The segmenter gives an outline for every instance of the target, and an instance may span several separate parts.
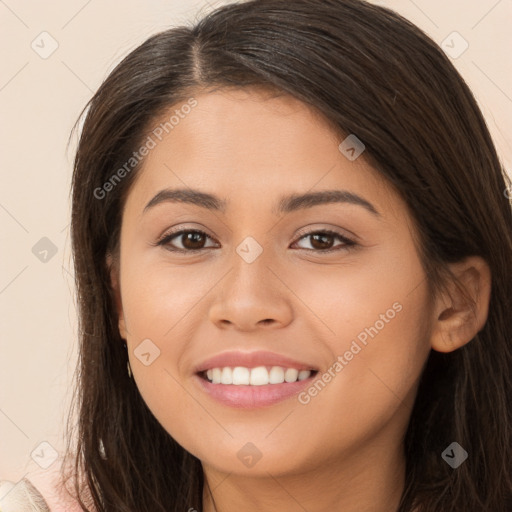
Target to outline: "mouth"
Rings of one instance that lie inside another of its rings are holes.
[[[317,370],[260,366],[251,368],[245,367],[217,367],[195,373],[195,381],[198,385],[200,390],[213,400],[225,406],[240,409],[254,409],[268,407],[295,397],[305,388],[311,385],[318,372]]]

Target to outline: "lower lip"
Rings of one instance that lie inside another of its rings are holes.
[[[214,384],[198,375],[194,376],[203,390],[211,397],[215,400],[223,404],[231,407],[248,409],[269,406],[285,400],[297,395],[305,388],[310,386],[316,375],[316,372],[306,379],[291,383],[271,384],[259,386],[243,385],[234,385]]]

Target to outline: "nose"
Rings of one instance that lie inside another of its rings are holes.
[[[285,284],[286,280],[264,255],[265,251],[254,262],[248,263],[235,254],[232,267],[217,286],[215,296],[209,311],[209,320],[219,328],[246,331],[254,331],[262,328],[269,329],[281,328],[287,326],[293,319],[292,299],[293,294]]]

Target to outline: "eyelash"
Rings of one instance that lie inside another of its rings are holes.
[[[318,234],[329,235],[339,239],[344,245],[339,246],[329,249],[305,249],[303,250],[321,253],[329,253],[342,250],[349,250],[357,246],[357,243],[341,234],[335,231],[326,229],[328,230],[318,230],[309,232],[301,235],[297,242],[312,235]],[[192,229],[183,229],[178,231],[169,233],[160,238],[157,242],[151,245],[160,246],[168,246],[167,249],[172,252],[185,253],[196,253],[207,249],[209,248],[193,249],[189,249],[171,248],[170,244],[169,244],[172,239],[180,236],[186,233],[198,233],[212,239],[208,234],[200,230]]]

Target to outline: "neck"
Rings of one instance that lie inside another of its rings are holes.
[[[345,512],[397,512],[405,481],[405,458],[401,444],[391,449],[387,446],[375,444],[354,450],[351,455],[344,454],[304,472],[276,476],[266,471],[255,476],[239,475],[232,473],[224,473],[203,463],[206,484],[203,490],[203,512],[268,512],[277,510],[319,512],[338,510]]]

